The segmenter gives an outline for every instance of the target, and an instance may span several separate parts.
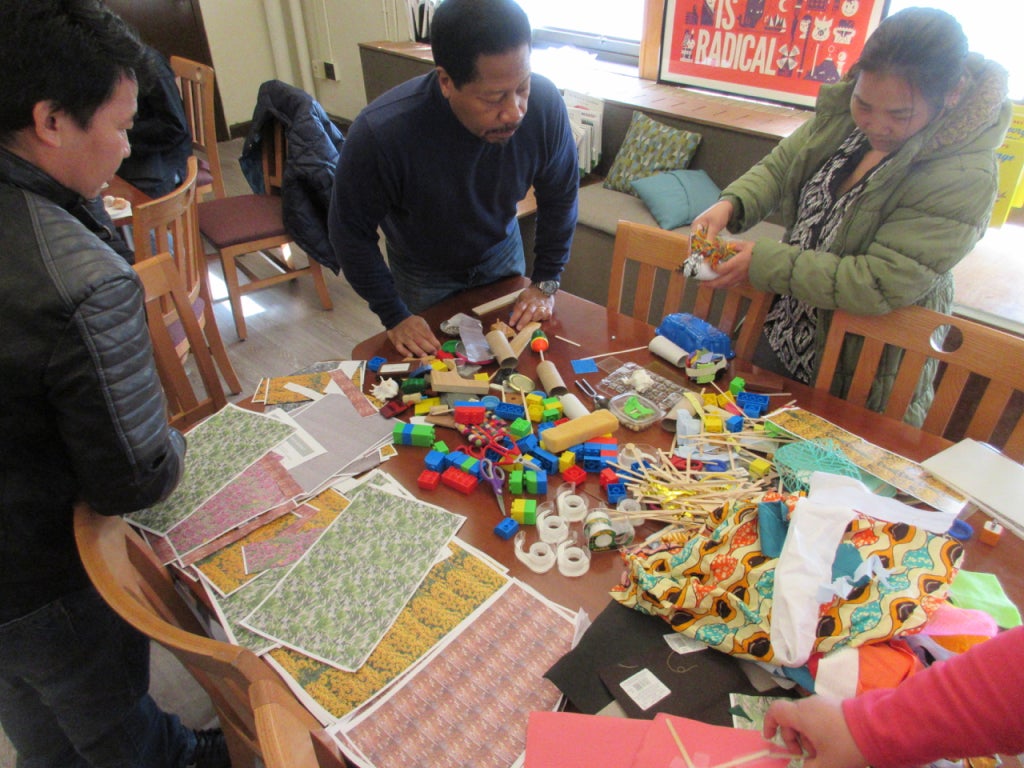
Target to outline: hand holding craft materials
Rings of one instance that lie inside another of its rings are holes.
[[[679,268],[686,277],[693,278],[704,281],[715,279],[718,275],[716,268],[722,261],[726,260],[736,253],[736,247],[731,243],[718,236],[710,239],[704,230],[699,230],[692,233],[690,239],[690,255]]]

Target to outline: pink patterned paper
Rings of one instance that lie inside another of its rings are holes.
[[[301,488],[281,465],[277,455],[268,453],[241,473],[227,485],[167,533],[168,540],[182,559],[196,549],[230,531],[261,513],[277,506],[301,493]]]

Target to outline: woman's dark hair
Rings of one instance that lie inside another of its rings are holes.
[[[0,67],[4,81],[0,93],[0,141],[7,141],[13,133],[33,124],[33,107],[40,101],[50,101],[63,110],[83,129],[87,129],[97,109],[109,100],[122,76],[134,79],[144,71],[144,48],[132,29],[98,0],[4,0],[0,5]]]
[[[963,74],[965,60],[968,53],[968,42],[959,22],[948,13],[934,8],[912,7],[887,17],[868,39],[857,63],[851,68],[850,77],[856,77],[862,71],[877,74],[892,74],[902,78],[915,87],[936,110],[942,107],[946,96],[958,85]]]
[[[431,44],[435,64],[445,69],[457,89],[477,77],[476,64],[478,56],[501,54],[531,43],[531,29],[527,15],[514,0],[443,0],[435,12],[431,26]]]

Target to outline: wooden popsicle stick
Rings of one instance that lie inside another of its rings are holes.
[[[694,764],[689,754],[679,736],[671,720],[665,720],[666,724],[675,743],[688,768],[695,768]]]

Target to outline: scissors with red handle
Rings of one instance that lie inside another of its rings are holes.
[[[500,511],[503,517],[506,517],[506,512],[503,494],[503,490],[505,479],[505,471],[493,461],[490,459],[483,459],[481,462],[481,473],[483,477],[491,486],[493,491]]]

